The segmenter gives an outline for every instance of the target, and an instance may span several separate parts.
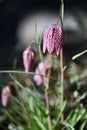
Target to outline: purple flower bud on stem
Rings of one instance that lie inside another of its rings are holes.
[[[46,28],[44,32],[43,41],[43,53],[47,52],[46,51],[46,48],[50,54],[54,54],[58,56],[60,54],[60,50],[62,47],[64,40],[64,34],[63,30],[61,26],[57,24],[52,24],[47,27]]]
[[[9,97],[10,92],[11,94],[10,87],[9,86],[5,86],[7,87],[3,88],[1,96],[1,101],[3,106],[6,107],[8,103]]]
[[[23,61],[24,67],[26,72],[30,71],[32,63],[35,58],[35,54],[34,50],[30,47],[26,48],[26,49],[23,53]]]

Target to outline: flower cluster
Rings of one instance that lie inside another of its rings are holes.
[[[43,41],[43,53],[45,53],[47,48],[47,51],[48,49],[49,54],[57,55],[57,57],[60,53],[60,51],[62,47],[64,40],[64,33],[62,27],[57,24],[52,24],[47,27],[46,28],[44,32]],[[46,82],[47,78],[41,75],[47,75],[48,71],[52,66],[52,63],[46,60],[44,61],[39,63],[37,67],[36,68],[34,78],[35,83],[38,85],[44,84]],[[35,58],[35,54],[33,48],[32,49],[30,45],[23,53],[23,62],[25,69],[26,72],[30,71],[31,65],[32,67],[32,62],[33,62]]]

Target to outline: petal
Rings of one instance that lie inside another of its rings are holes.
[[[41,75],[45,75],[45,64],[42,62],[38,64],[38,70]]]
[[[60,44],[55,50],[55,55],[57,55],[57,57],[60,53],[60,48],[61,50],[60,46]]]
[[[63,34],[62,30],[60,26],[57,26],[56,30],[55,39],[55,52],[57,56],[59,55],[60,51],[61,47],[62,49],[63,41]]]
[[[47,39],[47,33],[44,33],[43,44],[43,53],[45,53],[46,52],[47,42],[46,43]]]
[[[28,55],[25,53],[23,53],[23,62],[25,70],[27,73],[29,70],[29,62]]]
[[[47,49],[50,54],[54,51],[54,38],[52,37],[53,31],[53,27],[52,24],[48,31],[47,46]]]
[[[35,83],[39,86],[40,85],[43,83],[43,80],[41,76],[37,74],[40,74],[38,68],[36,68],[34,78]]]

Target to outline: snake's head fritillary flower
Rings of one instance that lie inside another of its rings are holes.
[[[47,75],[48,71],[52,66],[52,63],[51,62],[46,60],[47,61],[41,62],[40,62],[36,68],[34,78],[35,83],[39,86],[40,85],[46,83],[47,77],[43,77],[42,75]]]
[[[34,62],[35,57],[35,53],[32,47],[29,46],[29,47],[24,50],[23,55],[23,62],[25,70],[25,72],[26,72],[30,71],[33,60]]]
[[[3,106],[6,107],[8,103],[10,92],[11,94],[10,87],[8,85],[4,88],[3,88],[1,96],[1,101]]]
[[[43,53],[47,52],[46,51],[46,48],[50,54],[53,54],[58,56],[60,53],[60,51],[62,47],[64,40],[64,34],[63,30],[61,26],[57,24],[52,24],[47,27],[46,28],[44,32],[43,41]]]

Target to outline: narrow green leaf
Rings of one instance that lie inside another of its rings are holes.
[[[85,120],[81,125],[79,129],[79,130],[83,130],[87,121]]]
[[[71,58],[73,59],[71,60],[74,60],[78,58],[84,54],[87,53],[87,50],[86,50],[82,52],[77,54]]]
[[[71,61],[73,61],[77,59],[81,56],[85,54],[86,52],[87,54],[87,50],[84,51],[79,53],[72,57],[72,58],[68,63],[68,64],[64,66],[63,70],[64,72],[69,65],[70,65]]]
[[[76,125],[79,120],[83,118],[85,113],[85,109],[83,109],[81,113],[77,115],[77,116],[74,122],[74,127]]]
[[[57,118],[56,123],[54,126],[54,129],[56,127],[61,117],[61,116],[65,109],[67,102],[67,100],[65,100],[62,108],[61,109],[60,113],[59,113]]]
[[[72,121],[71,122],[73,123],[71,123],[73,127],[76,123],[76,120],[78,116],[79,112],[78,114],[79,108],[77,106],[76,108],[73,112],[73,116],[71,117]]]
[[[42,130],[47,130],[40,120],[39,121],[39,117],[38,119],[35,115],[34,118],[36,122],[41,129]]]
[[[61,123],[68,128],[72,129],[70,130],[75,130],[71,125],[65,122]]]
[[[66,119],[65,120],[67,123],[71,118],[72,120],[73,109],[68,115]]]

